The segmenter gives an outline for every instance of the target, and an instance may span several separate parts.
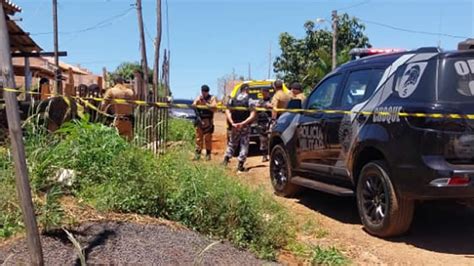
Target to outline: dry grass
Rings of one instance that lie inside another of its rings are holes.
[[[73,221],[73,226],[87,222],[130,222],[143,225],[163,225],[175,230],[189,230],[184,226],[176,222],[169,221],[161,218],[157,218],[145,215],[119,213],[113,212],[100,212],[87,204],[73,197],[63,197],[61,200],[61,205],[65,213],[65,215]]]

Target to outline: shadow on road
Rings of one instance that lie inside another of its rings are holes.
[[[339,221],[346,224],[360,224],[360,220],[357,209],[356,204],[355,198],[349,197],[339,197],[309,189],[304,189],[297,198],[300,204],[302,204],[307,207],[324,215],[330,217]]]
[[[405,236],[393,239],[393,241],[400,242],[404,242],[420,248],[438,252],[456,254],[463,254],[474,255],[474,246],[473,242],[474,234],[474,209],[452,202],[427,202],[429,203],[419,204],[415,211],[415,215],[410,232]]]
[[[454,202],[428,202],[418,204],[415,210],[415,214],[410,231],[404,236],[394,238],[386,239],[387,241],[396,242],[402,242],[423,249],[441,253],[455,254],[459,255],[463,254],[474,258],[474,208],[465,206]],[[310,190],[306,190],[297,197],[299,203],[307,207],[324,215],[346,224],[361,224],[357,209],[355,198],[342,198],[319,192]]]

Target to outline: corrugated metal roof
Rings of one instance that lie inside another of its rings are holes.
[[[18,12],[20,12],[23,10],[20,7],[9,0],[0,0],[1,1],[4,8],[5,13],[9,15],[13,15]]]
[[[30,37],[28,33],[24,32],[14,21],[7,19],[7,26],[9,34],[10,40],[11,52],[38,52],[42,51],[41,47]]]
[[[22,11],[20,7],[9,0],[0,0],[6,14],[7,22],[7,26],[9,34],[10,39],[11,51],[14,52],[39,52],[43,50],[40,47],[24,30],[8,17]]]

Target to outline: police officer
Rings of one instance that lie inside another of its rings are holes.
[[[203,147],[203,145],[206,150],[206,160],[211,160],[212,144],[212,135],[214,131],[214,125],[213,120],[215,108],[217,106],[217,102],[216,98],[209,93],[210,89],[208,85],[201,85],[201,94],[194,100],[193,105],[194,107],[199,106],[207,107],[207,109],[200,108],[196,108],[197,116],[195,125],[196,137],[196,145],[195,156],[194,160],[198,160],[200,159]]]
[[[124,81],[122,77],[118,76],[114,80],[115,86],[107,90],[104,95],[105,103],[104,101],[103,111],[109,111],[115,116],[113,124],[117,129],[120,135],[124,137],[128,140],[133,140],[133,126],[132,128],[133,120],[133,107],[128,104],[121,104],[113,103],[112,99],[117,99],[134,100],[135,96],[134,91],[124,85]]]
[[[276,120],[279,116],[279,114],[276,109],[283,109],[287,107],[287,105],[291,98],[290,97],[284,90],[283,92],[283,83],[281,80],[277,80],[273,83],[273,87],[275,91],[275,93],[271,101],[272,106],[274,109],[272,112],[272,120]]]
[[[297,99],[297,100],[301,100],[302,104],[305,101],[306,97],[303,92],[302,86],[300,83],[296,82],[293,82],[290,87],[291,91],[290,96],[292,100]]]
[[[240,146],[240,150],[238,158],[238,165],[237,169],[239,173],[245,171],[244,165],[248,155],[250,134],[250,126],[256,117],[256,112],[250,102],[249,93],[248,95],[249,87],[248,83],[241,86],[240,93],[234,98],[229,100],[228,107],[231,108],[226,110],[227,121],[230,129],[230,135],[227,149],[224,156],[223,165],[226,167],[235,150]]]
[[[264,87],[261,91],[262,95],[262,99],[259,99],[257,106],[259,107],[268,109],[270,111],[259,111],[257,114],[257,119],[258,129],[260,134],[259,138],[260,142],[260,151],[263,153],[262,162],[266,162],[269,161],[268,156],[268,149],[269,133],[271,122],[272,111],[271,110],[272,106],[271,101],[270,89]]]

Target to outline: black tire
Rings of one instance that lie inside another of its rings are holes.
[[[409,228],[413,219],[414,209],[414,201],[399,197],[396,193],[392,183],[389,177],[389,172],[384,161],[373,161],[364,166],[360,174],[357,186],[357,204],[360,217],[365,229],[371,234],[380,237],[388,237],[400,235],[406,232]]]
[[[302,189],[297,185],[290,183],[290,180],[292,176],[291,162],[290,161],[287,153],[282,145],[277,145],[271,150],[270,161],[270,177],[272,185],[276,194],[280,196],[286,197],[290,197],[295,195]]]

